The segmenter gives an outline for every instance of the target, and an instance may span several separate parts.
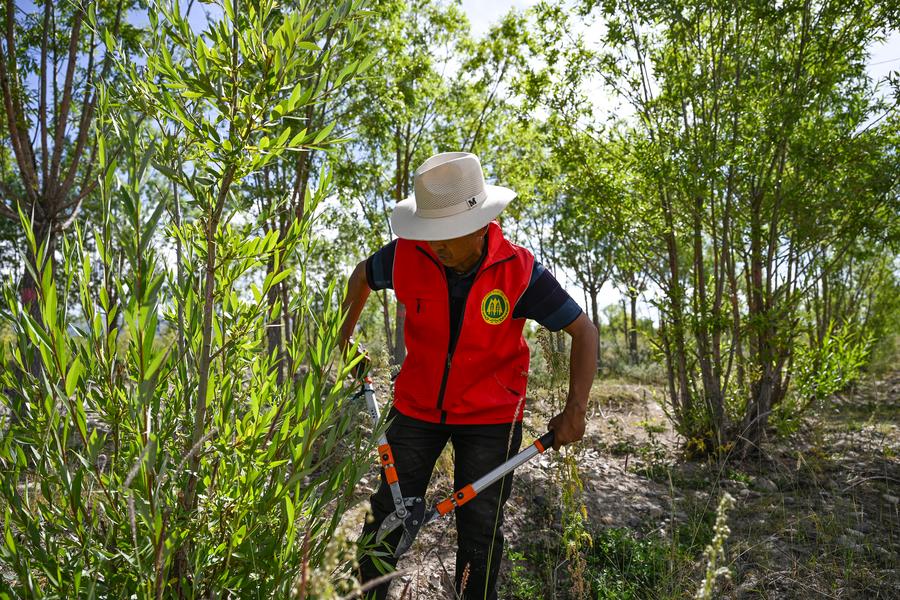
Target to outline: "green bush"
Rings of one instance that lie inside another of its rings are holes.
[[[592,597],[602,600],[628,600],[646,597],[659,588],[668,570],[669,549],[664,541],[654,537],[639,538],[628,529],[609,528],[595,534],[593,548],[589,557],[591,591]]]
[[[849,325],[835,332],[833,322],[828,328],[822,341],[818,346],[799,345],[795,351],[793,370],[793,386],[782,402],[774,408],[772,422],[778,433],[783,436],[796,431],[804,414],[811,405],[825,400],[835,393],[845,389],[859,379],[868,360],[873,340],[871,335],[863,336]]]
[[[859,378],[868,358],[872,341],[871,337],[860,336],[854,329],[848,326],[834,332],[833,322],[828,328],[820,345],[816,346],[800,346],[796,351],[794,366],[794,383],[796,392],[801,399],[810,402],[823,400],[835,393],[846,388]]]
[[[271,114],[290,115],[316,99],[305,72],[320,57],[313,40],[328,26],[337,36],[352,25],[356,7],[352,2],[333,12],[288,13],[268,3],[247,3],[236,16],[228,3],[203,37],[194,34],[176,6],[154,5],[154,32],[145,67],[121,64],[133,83],[127,98],[166,126],[162,133],[143,129],[102,92],[98,190],[102,221],[61,240],[63,261],[57,265],[46,247],[38,248],[27,217],[20,215],[36,264],[28,265],[39,284],[36,313],[22,304],[11,281],[1,288],[0,326],[16,336],[0,378],[1,402],[9,414],[0,443],[0,509],[3,515],[2,568],[0,598],[325,597],[354,588],[348,555],[334,540],[342,514],[354,501],[355,486],[370,464],[370,437],[359,429],[344,381],[351,367],[336,359],[341,295],[338,279],[316,285],[302,267],[304,254],[317,251],[310,215],[329,191],[329,177],[324,173],[305,199],[304,212],[280,231],[231,224],[243,180],[293,145],[327,144],[329,131],[295,134]],[[187,215],[166,226],[166,236],[181,243],[175,261],[160,255],[158,230],[169,201],[152,183],[155,169],[183,191]],[[267,332],[282,309],[291,311],[293,327],[282,356],[269,350]],[[284,280],[296,290],[287,306],[269,304],[268,290]],[[283,382],[277,379],[285,360],[291,367]],[[273,60],[280,70],[265,75]]]

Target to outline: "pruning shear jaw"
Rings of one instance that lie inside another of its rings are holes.
[[[383,521],[376,535],[376,542],[380,543],[393,531],[399,527],[403,527],[403,535],[397,549],[402,546],[409,547],[423,524],[425,516],[425,503],[423,497],[407,497],[402,500],[405,510],[392,512]],[[394,556],[399,557],[402,553],[395,552]],[[402,512],[403,516],[397,514]]]
[[[436,518],[438,514],[434,508],[430,509],[426,512],[424,508],[424,503],[421,507],[415,510],[416,518],[412,520],[408,527],[404,529],[403,535],[394,552],[394,557],[399,558],[409,550],[421,528]]]

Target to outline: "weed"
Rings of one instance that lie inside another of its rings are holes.
[[[528,600],[541,597],[541,591],[545,585],[539,576],[535,574],[533,570],[529,569],[524,553],[520,551],[510,551],[507,558],[513,563],[502,591],[502,597],[517,600]]]
[[[658,423],[649,419],[638,421],[637,426],[642,428],[647,432],[648,436],[655,434],[659,434],[665,432],[667,428],[664,423]]]
[[[610,528],[595,533],[593,549],[589,556],[591,595],[601,600],[612,599],[622,600],[647,597],[650,591],[659,588],[668,570],[667,547],[666,541],[657,536],[640,539],[628,529]]]
[[[736,470],[730,467],[726,467],[723,474],[725,479],[742,482],[743,483],[749,485],[753,482],[749,475],[738,470]]]
[[[570,589],[574,597],[583,597],[586,588],[585,573],[587,566],[582,549],[591,547],[592,539],[586,528],[588,520],[586,508],[583,502],[583,484],[579,476],[577,456],[581,445],[567,447],[559,453],[554,453],[554,460],[557,470],[562,499],[562,512],[561,516],[563,531],[561,546],[564,552],[566,569],[570,580]],[[564,387],[569,370],[567,357],[552,344],[550,333],[541,333],[539,339],[546,361],[550,368],[550,387],[551,391],[550,404],[554,406],[556,411],[561,411],[566,394]]]
[[[727,511],[734,506],[734,498],[725,491],[720,500],[716,515],[716,520],[714,529],[715,535],[704,552],[707,562],[705,577],[695,597],[699,600],[708,600],[712,598],[718,579],[729,574],[727,567],[718,566],[725,560],[724,546],[730,532],[727,522]]]

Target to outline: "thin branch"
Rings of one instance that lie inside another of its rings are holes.
[[[79,125],[79,129],[75,147],[71,155],[69,167],[64,180],[56,189],[53,197],[54,205],[64,199],[72,188],[84,148],[87,141],[91,122],[98,95],[95,89],[91,95],[94,83],[92,75],[96,48],[94,41],[95,35],[92,30],[90,45],[91,49],[88,61],[88,79],[85,84],[84,97]]]
[[[13,221],[18,222],[19,218],[18,214],[2,203],[0,203],[0,215],[9,219]]]
[[[29,157],[33,155],[27,137],[27,132],[20,130],[20,124],[24,121],[18,94],[18,80],[16,66],[16,56],[14,34],[14,14],[15,8],[12,0],[7,0],[6,7],[6,52],[0,47],[0,88],[2,92],[8,127],[13,150],[29,200],[34,204],[37,200],[37,186],[36,175],[33,169],[33,162],[29,163]],[[7,61],[9,61],[10,72],[7,71]]]
[[[69,110],[71,105],[73,80],[77,60],[77,53],[83,15],[82,10],[75,10],[73,18],[73,24],[70,36],[67,61],[67,67],[63,89],[63,97],[58,109],[54,139],[54,145],[50,171],[51,182],[57,181],[63,148],[63,140],[67,124]],[[57,189],[51,189],[51,195],[56,196]],[[7,0],[8,4],[13,0]]]
[[[48,114],[47,105],[47,82],[48,78],[47,65],[48,41],[50,34],[50,20],[53,5],[52,0],[45,0],[45,8],[41,46],[40,75],[40,96],[38,114],[41,137],[41,152],[42,158],[41,163],[42,173],[41,190],[42,196],[46,197],[48,173],[48,142],[47,119]]]

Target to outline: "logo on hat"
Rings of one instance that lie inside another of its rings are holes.
[[[503,322],[509,314],[510,310],[510,305],[508,299],[502,290],[498,289],[494,289],[484,296],[481,305],[481,310],[482,316],[485,322],[492,325],[497,325]]]

